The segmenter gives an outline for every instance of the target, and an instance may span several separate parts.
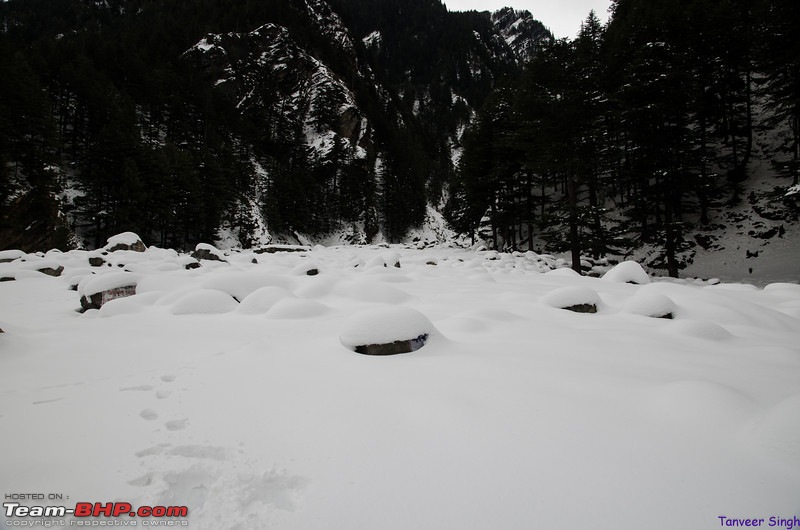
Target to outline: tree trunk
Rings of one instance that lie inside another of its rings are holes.
[[[666,247],[667,269],[669,277],[678,278],[678,266],[676,258],[676,237],[673,224],[673,207],[671,203],[671,198],[668,198],[666,202],[665,214],[666,228]]]
[[[569,220],[570,244],[572,259],[572,269],[582,275],[581,262],[581,251],[579,237],[577,214],[577,184],[573,176],[569,176],[567,180],[569,203]]]

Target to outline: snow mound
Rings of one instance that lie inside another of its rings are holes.
[[[4,262],[11,261],[18,259],[23,258],[28,254],[20,250],[14,249],[6,250],[0,251],[0,263]]]
[[[710,340],[721,340],[728,339],[732,337],[731,333],[721,326],[715,323],[701,320],[681,320],[672,324],[669,329],[673,333],[677,333],[692,337]]]
[[[78,293],[83,296],[89,297],[95,294],[110,290],[128,286],[136,285],[141,277],[137,274],[124,272],[111,272],[107,273],[95,275],[84,278],[78,285]]]
[[[321,270],[320,266],[316,263],[312,261],[305,261],[292,269],[291,274],[299,276],[315,276],[319,274]]]
[[[568,286],[554,290],[542,297],[541,301],[548,306],[559,309],[566,309],[572,307],[585,305],[599,307],[601,301],[597,292],[589,288],[581,286]]]
[[[800,394],[795,394],[769,409],[756,423],[753,435],[757,444],[772,456],[789,462],[795,465],[800,465]]]
[[[155,292],[151,292],[138,295],[114,299],[107,302],[100,308],[100,315],[104,317],[111,317],[121,315],[126,315],[139,313],[155,303],[161,295],[161,293]]]
[[[320,298],[327,295],[332,292],[340,281],[340,279],[330,275],[316,275],[306,278],[294,291],[295,295],[301,298],[306,298],[311,299],[316,298]]]
[[[582,276],[578,272],[568,267],[558,267],[560,268],[555,268],[545,273],[546,275],[551,276],[558,276],[570,278],[574,278]]]
[[[401,306],[393,307],[389,306],[374,308],[357,312],[349,317],[340,335],[340,342],[347,348],[355,351],[358,346],[381,344],[387,344],[397,341],[407,341],[430,335],[435,332],[435,327],[425,315],[414,309]]]
[[[657,318],[674,318],[676,310],[676,304],[669,298],[662,294],[644,289],[640,289],[633,297],[625,303],[624,310],[630,313],[643,316]]]
[[[619,283],[628,283],[644,285],[650,283],[650,279],[648,275],[644,270],[639,263],[632,261],[624,261],[615,266],[603,275],[602,279]]]
[[[374,257],[366,263],[365,268],[369,269],[376,268],[384,268],[393,267],[400,268],[400,257],[399,253],[393,252],[387,252]]]
[[[216,274],[206,280],[202,284],[203,288],[221,291],[226,293],[240,301],[244,299],[259,288],[270,286],[287,288],[291,285],[288,280],[279,276],[255,272],[239,271],[225,271]]]
[[[266,286],[256,290],[243,299],[237,309],[237,312],[245,314],[262,314],[266,312],[278,302],[286,298],[294,298],[293,294],[284,288],[275,286]]]
[[[323,304],[314,300],[301,299],[297,298],[282,298],[275,303],[266,313],[267,317],[279,319],[304,319],[316,317],[326,313],[331,309]]]
[[[218,314],[231,312],[237,308],[239,304],[228,294],[219,290],[209,289],[198,289],[189,292],[180,297],[172,306],[171,311],[173,315],[206,314]]]
[[[406,292],[393,286],[376,281],[364,280],[357,280],[338,285],[336,291],[340,295],[346,296],[358,301],[385,304],[397,304],[408,300],[412,297]]]
[[[661,385],[649,391],[642,401],[649,413],[668,421],[699,426],[711,424],[720,427],[726,426],[737,428],[744,424],[756,409],[756,405],[752,398],[741,392],[728,386],[708,381],[692,380],[683,380]]]

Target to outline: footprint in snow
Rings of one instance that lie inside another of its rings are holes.
[[[171,396],[172,392],[173,391],[165,390],[160,390],[156,392],[156,395],[157,399],[165,399]]]
[[[141,386],[128,387],[120,388],[119,390],[120,392],[131,391],[149,391],[153,389],[154,388],[150,385],[139,385]]]
[[[65,398],[53,398],[55,399],[42,400],[33,402],[32,404],[35,405],[39,405],[44,404],[51,403],[63,400]]]
[[[175,381],[176,377],[175,375],[171,374],[165,374],[167,375],[162,375],[160,379],[164,382],[171,382]]]
[[[151,409],[145,409],[140,412],[140,417],[148,421],[152,421],[158,419],[158,415],[156,412]]]
[[[185,419],[167,421],[164,426],[170,431],[177,431],[185,429],[189,420],[185,418]]]
[[[141,458],[149,456],[161,455],[171,444],[158,444],[160,445],[138,451],[135,455],[136,457]]]

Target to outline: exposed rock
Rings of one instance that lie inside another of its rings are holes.
[[[136,284],[132,284],[110,289],[89,295],[82,296],[80,302],[83,310],[85,311],[91,309],[99,309],[106,303],[114,299],[127,297],[136,294]]]
[[[0,278],[0,282],[16,281],[15,280],[17,279],[15,277],[5,276],[1,277]]]
[[[224,262],[226,261],[222,252],[211,245],[201,243],[196,246],[195,251],[191,255],[194,259],[199,260],[219,261]]]
[[[430,336],[437,332],[434,326],[426,316],[411,308],[400,306],[375,308],[357,313],[350,318],[340,337],[341,343],[346,347],[360,354],[381,356],[408,353],[416,351],[425,346]]]
[[[46,267],[38,269],[37,268],[38,272],[54,277],[58,277],[62,274],[64,270],[64,266],[59,266],[55,268],[53,267]]]
[[[418,350],[424,346],[428,338],[428,334],[424,334],[409,340],[394,341],[390,343],[380,344],[359,345],[354,348],[357,353],[368,355],[391,355],[414,352]]]
[[[306,246],[298,245],[266,245],[268,246],[261,247],[252,251],[256,254],[262,254],[267,253],[269,254],[287,252],[302,252],[311,251],[310,247]]]
[[[99,267],[103,266],[106,262],[105,261],[102,257],[96,256],[94,257],[90,257],[88,261],[89,261],[90,266],[95,267]]]
[[[585,313],[592,314],[597,313],[597,306],[594,304],[577,304],[567,307],[563,307],[562,309],[579,313]]]
[[[137,234],[130,232],[125,232],[111,237],[107,240],[107,244],[104,248],[110,252],[123,251],[125,250],[139,252],[144,252],[146,247]]]
[[[314,276],[319,275],[322,269],[318,264],[310,260],[305,260],[291,270],[293,275],[301,276],[305,275],[310,276]]]
[[[112,272],[96,275],[91,275],[83,279],[78,286],[78,291],[81,296],[80,302],[83,311],[91,309],[99,309],[106,303],[114,299],[126,297],[136,294],[136,287],[139,277],[137,275],[126,272]]]

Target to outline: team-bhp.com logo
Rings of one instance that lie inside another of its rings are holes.
[[[70,521],[70,526],[97,526],[91,522],[96,521],[100,518],[137,518],[142,519],[142,526],[176,526],[174,519],[188,517],[188,506],[142,506],[135,509],[130,503],[124,502],[93,503],[85,502],[77,502],[74,507],[58,506],[25,506],[15,502],[5,502],[3,505],[6,517],[21,518],[55,518],[71,516],[76,519]],[[22,526],[7,520],[6,524],[10,526]],[[166,525],[159,523],[169,520],[173,523]],[[185,525],[186,521],[180,521]],[[152,518],[156,520],[145,520]]]

